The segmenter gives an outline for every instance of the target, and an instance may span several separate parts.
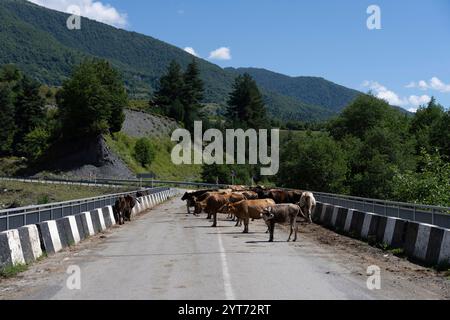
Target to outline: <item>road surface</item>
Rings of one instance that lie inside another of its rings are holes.
[[[265,225],[260,220],[250,224],[250,234],[241,234],[242,228],[234,228],[234,223],[225,220],[226,216],[222,216],[218,228],[210,228],[211,222],[202,217],[186,216],[184,203],[177,199],[161,205],[141,216],[131,223],[121,227],[116,227],[100,238],[91,240],[72,251],[59,254],[33,266],[18,279],[0,282],[0,298],[9,299],[182,299],[190,300],[221,299],[385,299],[445,298],[441,292],[431,289],[419,282],[393,274],[382,269],[382,290],[368,290],[366,264],[355,254],[344,255],[330,246],[325,246],[309,235],[301,232],[298,243],[286,243],[288,233],[282,228],[275,229],[275,243],[269,243]],[[70,265],[79,266],[81,290],[69,290],[66,284],[69,276],[66,272]]]

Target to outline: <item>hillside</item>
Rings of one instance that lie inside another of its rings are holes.
[[[107,59],[122,72],[130,96],[139,99],[147,99],[154,90],[158,80],[165,71],[171,60],[175,60],[184,67],[194,58],[181,49],[149,36],[123,30],[85,18],[82,19],[82,30],[68,30],[66,26],[67,14],[47,9],[23,0],[0,0],[0,20],[2,21],[0,31],[0,64],[15,63],[27,74],[48,85],[60,85],[70,74],[73,67],[87,57],[97,57]],[[357,92],[318,78],[292,78],[264,70],[250,69],[223,69],[205,60],[197,59],[205,86],[205,103],[225,105],[235,77],[240,73],[248,71],[255,77],[262,90],[269,113],[274,117],[283,120],[292,119],[305,121],[327,119],[353,98]]]
[[[295,100],[303,102],[305,105],[322,107],[324,112],[338,113],[361,93],[355,90],[341,86],[322,78],[316,77],[291,77],[264,69],[250,68],[240,68],[236,69],[228,68],[226,70],[238,72],[240,74],[247,73],[252,76],[260,87],[268,91],[277,93],[283,96],[291,97]]]

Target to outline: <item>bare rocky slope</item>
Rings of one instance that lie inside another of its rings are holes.
[[[32,175],[41,176],[52,175],[82,178],[88,178],[94,176],[98,178],[105,178],[126,179],[135,178],[135,174],[131,171],[125,163],[107,144],[103,136],[98,136],[97,138],[85,139],[69,143],[59,144],[55,146],[48,152],[49,154],[38,167],[33,170]],[[178,126],[177,122],[169,118],[131,110],[125,110],[126,118],[123,127],[123,133],[135,138],[155,136],[160,137],[165,136],[169,136]]]

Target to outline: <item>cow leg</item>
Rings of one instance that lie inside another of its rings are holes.
[[[293,233],[294,228],[293,230],[293,225],[291,222],[290,227],[290,234],[288,239],[287,242],[290,242],[291,237]]]
[[[236,221],[235,227],[238,227],[240,222],[240,220],[241,219],[237,218],[237,223]]]
[[[214,213],[213,214],[213,222],[214,220],[212,227],[217,227],[217,212],[216,212]]]
[[[295,230],[295,234],[293,242],[296,242],[297,240],[298,226],[298,224],[295,218],[294,224],[295,228],[294,226]]]
[[[244,229],[243,233],[249,233],[249,226],[248,228],[249,224],[249,219],[248,217],[244,219]]]
[[[270,221],[269,230],[270,233],[270,237],[269,242],[273,242],[274,240],[274,231],[275,223],[272,221]]]

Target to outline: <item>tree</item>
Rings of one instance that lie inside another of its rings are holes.
[[[148,139],[144,138],[140,138],[142,139],[137,140],[134,150],[135,155],[135,159],[140,163],[142,167],[145,167],[150,164],[154,159],[155,155],[151,143]]]
[[[153,103],[162,108],[166,110],[166,114],[170,114],[170,107],[178,100],[179,102],[183,101],[183,89],[184,85],[183,78],[180,65],[176,62],[172,61],[169,66],[166,74],[162,76],[159,82],[159,89],[155,94],[153,99]],[[174,118],[179,121],[183,121],[183,118]]]
[[[4,82],[0,82],[0,155],[2,156],[11,154],[13,150],[13,142],[15,131],[15,110],[13,98],[13,94],[9,84]]]
[[[289,141],[281,150],[281,160],[280,172],[277,177],[279,185],[288,187],[325,192],[346,193],[346,189],[345,182],[348,171],[346,154],[339,144],[326,134],[310,134],[303,138],[297,138]]]
[[[15,108],[15,123],[17,128],[14,141],[15,145],[20,148],[20,144],[24,142],[25,136],[45,122],[45,99],[40,94],[40,84],[36,81],[24,75],[19,84],[20,90],[17,96]]]
[[[0,82],[17,82],[22,78],[22,74],[15,64],[5,64],[0,70]]]
[[[226,116],[231,127],[245,129],[249,128],[258,129],[264,128],[269,126],[266,113],[266,109],[264,105],[262,96],[258,88],[256,83],[248,73],[237,77],[233,86],[233,90],[230,95],[226,112]]]
[[[450,161],[450,109],[441,118],[441,119],[435,122],[430,131],[430,143],[434,146],[439,150],[441,155],[445,156],[447,161]]]
[[[109,131],[111,133],[120,131],[125,118],[124,116],[123,109],[127,104],[128,99],[124,85],[117,71],[112,68],[108,62],[96,60],[87,60],[80,65],[75,69],[71,78],[65,82],[62,89],[58,94],[57,99],[61,112],[64,134],[66,137],[89,136],[95,136]]]
[[[184,82],[182,94],[182,102],[184,106],[184,112],[183,121],[187,129],[191,131],[193,130],[194,121],[198,119],[200,116],[199,112],[202,107],[201,101],[203,100],[203,95],[204,87],[203,82],[200,78],[200,73],[196,59],[194,59],[188,66],[186,71],[183,76],[183,82]]]
[[[424,204],[433,205],[450,206],[450,163],[443,161],[439,153],[428,154],[426,150],[422,148],[421,153],[421,163],[425,163],[423,167],[419,172],[407,171],[403,173],[397,172],[393,180],[393,198],[398,201],[410,202]]]
[[[410,131],[412,135],[414,135],[417,141],[416,154],[419,155],[424,147],[428,153],[433,152],[436,147],[439,147],[440,141],[436,137],[440,136],[439,130],[441,129],[441,121],[445,115],[444,109],[441,105],[437,104],[435,98],[433,97],[427,106],[423,106],[418,109],[411,122]]]

